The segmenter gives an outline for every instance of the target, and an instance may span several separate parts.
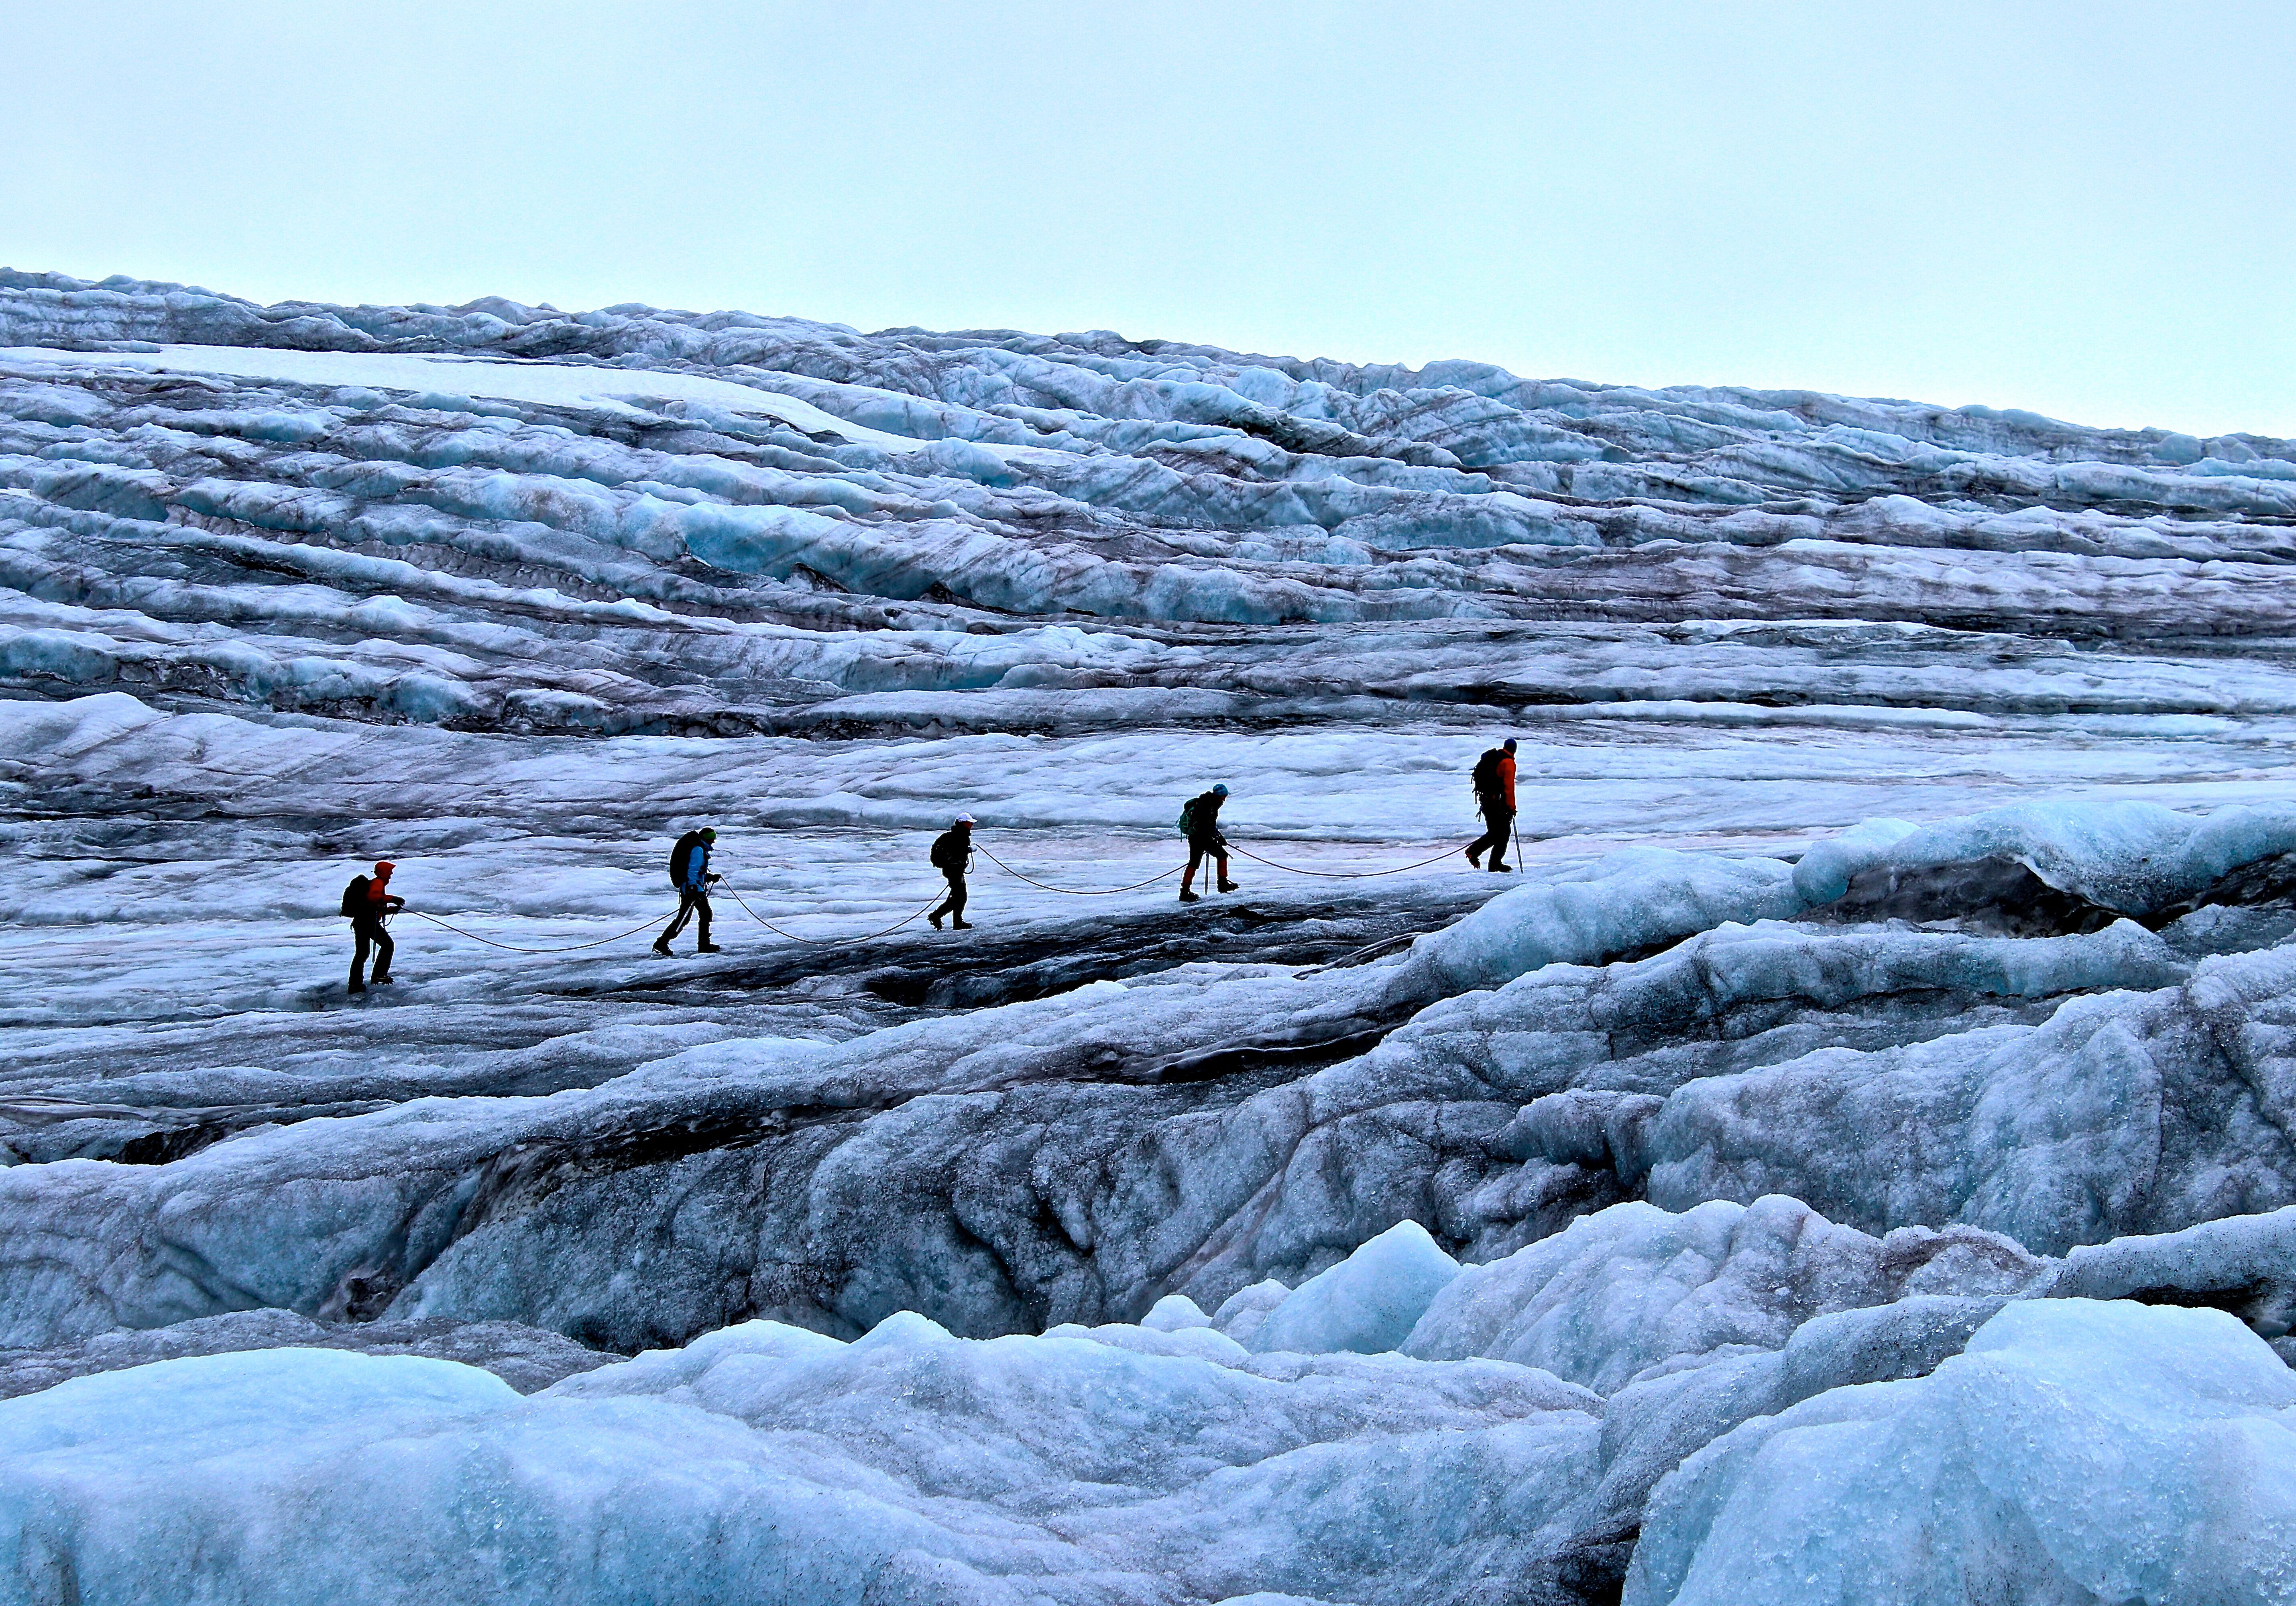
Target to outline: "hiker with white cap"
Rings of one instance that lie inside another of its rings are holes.
[[[1185,903],[1201,901],[1191,885],[1203,859],[1210,857],[1216,862],[1218,889],[1224,894],[1238,890],[1229,875],[1229,847],[1218,826],[1218,811],[1228,796],[1228,787],[1222,782],[1185,804],[1177,824],[1188,844],[1189,855],[1177,901]]]
[[[955,930],[971,929],[971,924],[963,918],[967,900],[965,876],[971,865],[973,817],[967,813],[958,815],[949,829],[935,839],[930,852],[930,861],[946,876],[949,889],[947,898],[928,915],[929,921],[935,929],[940,929],[944,917],[948,917]]]

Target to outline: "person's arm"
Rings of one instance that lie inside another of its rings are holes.
[[[1501,761],[1501,770],[1506,807],[1510,813],[1516,811],[1516,761],[1511,754]]]

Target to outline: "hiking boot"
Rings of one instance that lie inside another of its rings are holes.
[[[1218,890],[1224,894],[1235,892],[1240,889],[1240,885],[1232,881],[1224,879],[1218,883]]]
[[[652,945],[652,951],[663,957],[671,957],[671,951],[668,939],[664,937],[656,941]]]
[[[1495,858],[1488,867],[1488,870],[1492,872],[1509,872],[1513,868],[1501,860]]]
[[[1178,895],[1178,901],[1183,903],[1191,903],[1201,901],[1199,894],[1191,890],[1183,889]]]
[[[954,918],[951,922],[952,928],[958,930],[968,930],[973,928],[972,924],[961,918]]]
[[[943,921],[944,918],[939,912],[934,912],[927,916],[930,924],[933,929],[939,930],[943,928]]]
[[[1464,851],[1472,867],[1479,870],[1483,868],[1480,861],[1479,850],[1473,847],[1470,847]]]
[[[392,984],[395,978],[388,974],[375,974],[370,977],[370,985],[389,985]]]
[[[712,943],[697,943],[696,953],[713,953],[721,951],[720,946]]]
[[[358,995],[365,993],[368,990],[366,984],[360,981],[353,981],[348,984],[347,992],[353,995]]]

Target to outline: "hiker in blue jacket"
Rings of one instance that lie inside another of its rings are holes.
[[[712,828],[690,831],[676,840],[670,857],[669,870],[671,882],[680,894],[678,911],[653,944],[655,953],[669,956],[671,939],[683,929],[689,918],[698,916],[696,953],[720,951],[710,939],[712,912],[706,887],[721,877],[708,870],[709,853],[717,834]]]

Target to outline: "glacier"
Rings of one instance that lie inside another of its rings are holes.
[[[2296,1600],[2296,442],[2086,428],[2017,412],[1776,391],[1527,380],[1475,362],[1372,367],[1090,334],[890,330],[644,308],[260,306],[185,285],[0,275],[0,1602],[407,1600],[1451,1603]],[[653,958],[670,837],[716,826],[719,954]],[[397,983],[348,1000],[341,884],[379,858],[398,863]],[[1517,873],[1471,871],[1468,767],[1503,736],[1521,744]],[[1219,779],[1242,891],[1180,907],[1176,810]],[[980,819],[970,933],[930,930],[927,841],[958,811]]]

